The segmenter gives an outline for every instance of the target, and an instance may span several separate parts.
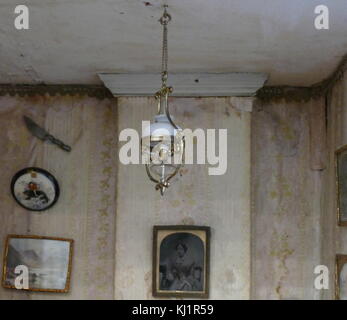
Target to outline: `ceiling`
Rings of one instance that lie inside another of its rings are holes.
[[[270,75],[267,85],[310,85],[323,79],[331,73],[347,50],[347,0],[211,0],[166,0],[172,20],[169,26],[169,72],[264,72]],[[158,20],[162,13],[163,0],[27,0],[22,2],[30,8],[30,30],[15,30],[14,25],[14,9],[15,5],[13,0],[0,0],[0,83],[93,84],[101,83],[97,76],[97,72],[159,72],[161,64],[161,44],[162,30]],[[318,30],[314,29],[315,5],[327,4],[330,14],[330,30]]]

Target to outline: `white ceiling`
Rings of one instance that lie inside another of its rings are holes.
[[[169,28],[169,72],[265,72],[269,74],[269,85],[310,85],[323,79],[331,73],[347,50],[347,0],[182,0],[167,0],[172,18]],[[69,83],[90,84],[101,83],[97,76],[97,72],[159,72],[161,63],[161,44],[162,30],[158,20],[162,12],[162,0],[110,0],[29,0],[18,2],[11,0],[0,0],[0,83],[32,83],[43,82],[49,84]],[[30,30],[15,30],[14,25],[14,6],[22,3],[28,5],[30,12]],[[330,10],[330,30],[315,30],[314,25],[314,7],[320,4],[326,4]]]

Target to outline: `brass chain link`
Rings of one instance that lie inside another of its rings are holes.
[[[166,83],[168,75],[168,46],[167,35],[168,31],[167,26],[169,22],[170,20],[171,22],[171,15],[166,12],[167,5],[164,5],[164,12],[162,16],[159,20],[159,21],[163,27],[163,33],[162,54],[162,87],[166,87]]]

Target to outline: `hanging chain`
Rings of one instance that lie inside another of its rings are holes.
[[[163,27],[163,31],[162,54],[162,71],[161,75],[162,85],[161,89],[155,94],[156,99],[158,99],[158,114],[162,113],[167,109],[167,102],[168,96],[172,91],[172,87],[167,87],[168,69],[168,43],[167,36],[168,30],[167,26],[171,19],[171,15],[167,13],[166,9],[168,6],[164,4],[164,11],[162,16],[159,21]],[[168,113],[168,111],[164,112]]]
[[[168,33],[167,26],[168,24],[171,19],[171,15],[166,12],[167,5],[164,5],[164,12],[162,16],[159,20],[159,21],[163,27],[163,33],[162,54],[162,88],[166,87],[166,83],[168,75],[168,50],[167,31]]]

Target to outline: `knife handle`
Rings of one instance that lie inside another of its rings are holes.
[[[45,138],[47,139],[54,144],[58,146],[65,151],[69,152],[71,151],[71,147],[63,143],[63,142],[51,135],[49,135]]]

